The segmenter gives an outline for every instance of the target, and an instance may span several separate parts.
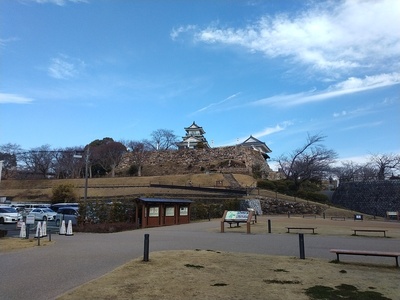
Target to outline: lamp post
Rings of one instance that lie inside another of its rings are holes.
[[[85,177],[84,194],[84,202],[86,206],[87,199],[88,181],[88,168],[90,152],[89,147],[88,147],[86,152],[85,159]],[[83,157],[82,154],[76,154],[75,153],[74,158],[78,158],[80,159]]]
[[[88,165],[90,152],[89,151],[89,146],[86,153],[85,162],[85,181],[84,196],[84,200],[86,206],[87,198],[88,181]]]

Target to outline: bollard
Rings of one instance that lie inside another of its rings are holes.
[[[144,237],[144,254],[143,261],[147,262],[148,260],[149,262],[149,234],[145,234]]]
[[[39,233],[37,238],[38,244],[36,245],[40,246],[40,233]]]
[[[272,220],[268,219],[268,233],[271,233],[271,221]]]
[[[323,214],[323,219],[325,219],[326,215],[325,216],[325,211]]]
[[[49,242],[51,242],[51,230],[49,230],[48,234]]]
[[[288,211],[287,216],[288,214],[288,218],[290,218],[290,211]]]
[[[299,239],[300,255],[300,259],[305,259],[305,255],[304,242],[304,234],[300,233],[299,235]]]
[[[30,224],[26,224],[26,239],[30,239],[29,238]]]

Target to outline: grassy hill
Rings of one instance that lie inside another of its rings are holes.
[[[222,188],[231,186],[220,172],[215,174],[200,174],[135,177],[99,178],[88,178],[88,197],[93,198],[99,198],[116,197],[153,195],[173,193],[188,193],[187,190],[181,191],[175,189],[170,191],[163,189],[150,187],[150,184],[159,184],[185,186],[191,185],[197,187],[214,187],[218,184]],[[84,194],[85,179],[43,179],[41,180],[3,180],[0,184],[0,196],[4,196],[15,201],[50,201],[52,194],[52,189],[60,185],[72,185],[77,196],[82,198]],[[246,187],[255,186],[256,182],[251,176],[243,175],[234,175],[237,183],[242,187]]]
[[[221,196],[220,194],[197,191],[190,191],[183,189],[170,189],[150,187],[150,184],[159,184],[185,186],[191,185],[197,187],[215,187],[222,184],[221,188],[232,187],[223,174],[219,173],[214,174],[202,174],[174,175],[139,177],[96,178],[88,178],[88,198],[100,198],[105,199],[119,197],[137,197],[141,196],[146,197],[169,197],[203,199],[222,199],[237,198],[237,196]],[[13,201],[26,202],[50,202],[52,195],[52,189],[62,184],[67,184],[72,185],[77,196],[82,199],[84,194],[85,179],[64,179],[60,180],[52,179],[45,179],[41,180],[3,180],[0,184],[0,196],[5,196]],[[252,187],[249,198],[259,197],[257,196],[278,199],[282,201],[312,203],[309,201],[273,192],[274,191],[256,189],[256,180],[251,176],[240,174],[232,174],[237,185],[246,188]],[[339,215],[351,218],[355,212],[318,203],[315,204],[322,206],[327,216]]]

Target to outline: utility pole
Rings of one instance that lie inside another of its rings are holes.
[[[88,170],[89,164],[90,150],[89,145],[86,151],[85,158],[85,177],[84,194],[84,201],[86,207],[87,198],[88,182]],[[80,158],[80,159],[84,156],[80,153],[74,155],[74,158]]]
[[[2,176],[2,172],[3,164],[4,160],[0,160],[0,183],[1,181]]]
[[[90,148],[88,147],[86,152],[85,163],[85,180],[84,197],[84,201],[86,207],[87,198],[88,180],[88,167],[90,152]]]

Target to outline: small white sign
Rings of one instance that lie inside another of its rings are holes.
[[[35,217],[32,215],[27,215],[26,218],[26,223],[27,225],[34,224],[35,222]]]
[[[396,216],[400,213],[398,212],[387,212],[387,215],[390,216]]]

